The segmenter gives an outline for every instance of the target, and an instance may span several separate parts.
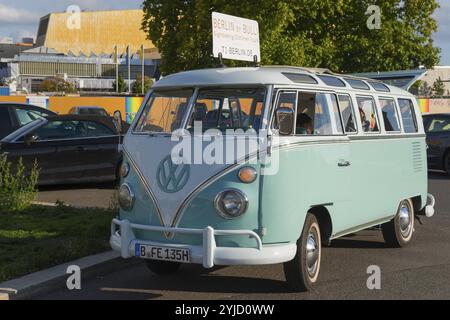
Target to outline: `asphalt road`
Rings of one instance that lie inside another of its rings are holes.
[[[62,290],[36,298],[41,299],[167,299],[185,299],[189,300],[202,299],[246,300],[251,299],[261,300],[268,299],[450,299],[450,179],[441,173],[431,173],[430,178],[430,191],[437,197],[437,213],[433,219],[422,219],[422,224],[417,224],[414,242],[410,247],[402,249],[393,249],[385,247],[380,231],[373,230],[365,231],[333,242],[331,248],[324,248],[320,279],[316,289],[309,293],[292,293],[285,283],[281,265],[254,267],[225,267],[207,271],[198,266],[189,265],[184,267],[174,276],[162,277],[152,274],[141,262],[128,268],[82,282],[82,290],[76,291]],[[372,265],[381,267],[381,290],[370,291],[367,287],[367,268]]]
[[[48,186],[40,187],[36,200],[39,202],[48,203],[55,203],[59,201],[69,205],[81,207],[88,207],[109,208],[114,195],[114,187],[112,183],[107,184],[89,184],[65,186]]]

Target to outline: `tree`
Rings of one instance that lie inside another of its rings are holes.
[[[132,92],[136,94],[142,94],[142,75],[138,74],[134,83],[132,87]],[[153,84],[153,82],[151,78],[147,76],[144,76],[144,93],[145,93],[150,89]]]
[[[434,83],[431,91],[434,96],[440,97],[444,96],[445,92],[445,85],[442,80],[440,76]]]
[[[432,90],[428,83],[425,81],[423,81],[420,87],[418,92],[419,96],[427,97],[431,96],[432,92]]]
[[[211,13],[215,11],[257,20],[260,26],[262,65],[278,64],[328,68],[338,72],[389,71],[416,68],[422,65],[430,68],[439,62],[439,49],[433,46],[432,34],[438,27],[432,16],[438,5],[436,0],[416,0],[412,1],[392,0],[380,0],[376,2],[382,10],[382,24],[380,30],[368,30],[366,10],[374,2],[370,0],[351,1],[341,0],[260,0],[257,5],[252,1],[230,0],[145,0],[143,4],[144,16],[142,28],[147,34],[149,39],[157,46],[162,55],[161,71],[164,75],[185,70],[217,66],[217,60],[212,57],[212,32]],[[226,61],[227,66],[249,65],[241,62]]]
[[[121,75],[119,73],[118,80],[118,92],[121,93],[125,92],[127,90],[127,86],[126,83]],[[116,81],[114,81],[112,87],[113,91],[116,91]]]
[[[45,79],[41,82],[40,86],[40,90],[45,92],[72,93],[76,92],[76,90],[75,86],[71,83],[61,78],[57,77],[53,77]]]

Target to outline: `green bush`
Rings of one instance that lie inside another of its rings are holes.
[[[37,162],[35,162],[29,174],[26,174],[26,169],[21,158],[20,158],[14,172],[12,169],[12,164],[7,159],[6,155],[0,155],[0,211],[13,212],[22,211],[30,207],[32,201],[36,198],[37,190],[36,186],[37,184],[39,173]]]

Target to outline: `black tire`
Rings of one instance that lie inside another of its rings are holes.
[[[446,171],[447,175],[449,175],[450,177],[450,151],[447,151],[447,152],[444,157],[443,164],[444,171]]]
[[[168,275],[176,273],[179,269],[180,269],[181,265],[180,263],[163,261],[153,260],[148,260],[147,259],[146,264],[149,270],[158,275]]]
[[[284,264],[284,271],[286,280],[288,284],[294,291],[301,292],[310,291],[317,282],[320,273],[321,257],[321,242],[320,227],[318,221],[314,215],[309,213],[306,218],[304,228],[301,236],[297,243],[297,254],[293,260]]]
[[[399,248],[407,246],[412,240],[413,235],[414,231],[414,227],[415,217],[413,204],[411,200],[407,199],[402,201],[399,206],[397,213],[394,219],[387,223],[382,226],[382,232],[386,243],[391,247]]]

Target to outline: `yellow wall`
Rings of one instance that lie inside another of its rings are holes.
[[[124,116],[125,110],[125,106],[124,101],[126,100],[122,97],[49,97],[49,109],[60,114],[66,114],[72,107],[79,106],[94,106],[103,107],[108,113],[113,114],[115,110],[120,110]]]
[[[0,103],[4,102],[21,103],[26,103],[26,97],[24,96],[0,96]]]
[[[109,54],[113,53],[116,44],[119,50],[119,54],[125,52],[128,44],[132,53],[137,52],[142,44],[148,49],[156,47],[148,40],[146,40],[146,34],[140,29],[143,17],[143,10],[118,10],[116,11],[102,11],[82,12],[80,17],[80,28],[68,28],[67,23],[71,17],[71,13],[51,13],[47,33],[44,46],[54,49],[62,53],[67,54],[69,50],[78,55],[80,51],[89,56],[91,52],[98,54],[105,53]]]

